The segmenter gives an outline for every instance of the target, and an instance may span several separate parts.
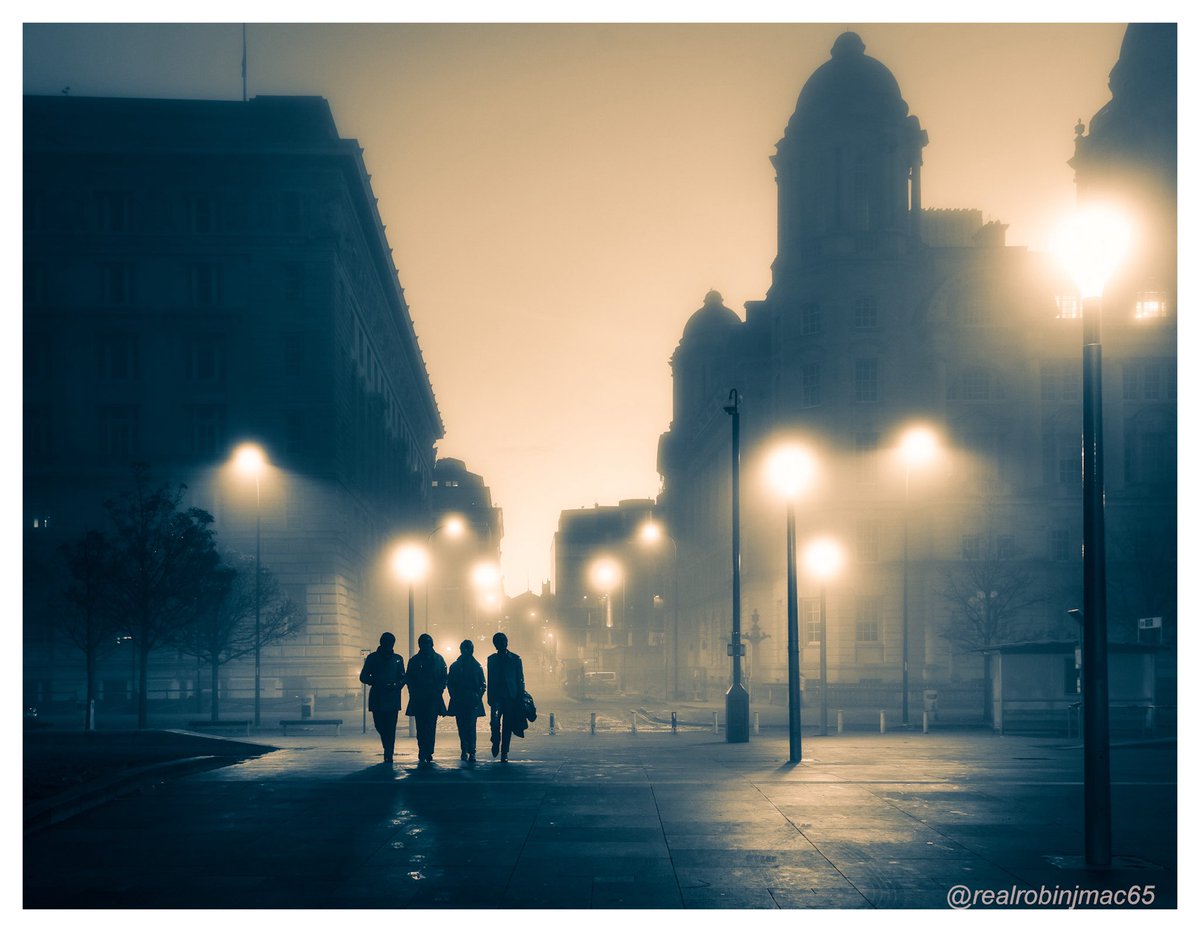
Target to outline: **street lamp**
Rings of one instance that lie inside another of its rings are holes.
[[[938,437],[930,428],[923,425],[917,425],[907,429],[902,436],[899,449],[904,466],[903,543],[902,589],[902,725],[909,727],[909,510],[910,482],[912,469],[929,463],[938,453]]]
[[[731,661],[731,685],[726,695],[727,743],[749,742],[749,695],[741,681],[741,658],[742,654],[740,612],[741,607],[740,574],[740,400],[738,390],[732,389],[729,394],[729,404],[722,407],[731,417],[731,479],[732,620],[729,650]]]
[[[1085,857],[1089,867],[1108,867],[1111,862],[1111,783],[1109,755],[1106,582],[1105,576],[1102,389],[1101,382],[1101,297],[1107,279],[1124,257],[1130,243],[1129,227],[1118,215],[1099,206],[1078,213],[1062,230],[1058,251],[1062,263],[1077,284],[1082,298],[1082,422],[1083,512],[1083,706]]]
[[[407,584],[408,648],[407,661],[411,664],[415,649],[415,617],[414,592],[415,584],[426,576],[429,566],[429,558],[427,550],[422,546],[414,542],[408,542],[398,546],[393,554],[392,563],[393,569],[399,579]],[[409,738],[414,735],[414,718],[408,716],[408,728]]]
[[[427,547],[431,546],[434,537],[440,532],[444,531],[447,537],[456,540],[460,539],[466,534],[466,523],[461,515],[455,514],[444,515],[444,520],[427,535],[426,542]],[[429,611],[430,593],[429,575],[425,579],[425,628],[429,631]],[[444,594],[439,604],[445,605]]]
[[[829,579],[836,575],[845,560],[842,549],[836,541],[826,537],[811,541],[805,549],[805,564],[809,573],[820,581],[820,610],[819,619],[820,629],[819,672],[821,687],[820,733],[824,737],[828,734],[828,691],[826,586]]]
[[[261,499],[260,480],[267,463],[266,456],[262,448],[256,444],[244,443],[235,450],[233,461],[235,467],[240,474],[253,478],[255,487],[255,615],[254,642],[254,724],[257,729],[261,723]]]
[[[590,580],[593,586],[603,594],[605,605],[605,623],[607,644],[613,646],[613,638],[612,589],[621,579],[621,569],[618,563],[610,557],[601,557],[592,563],[589,573]],[[597,649],[599,655],[599,645]]]
[[[770,480],[787,504],[786,551],[787,601],[789,762],[797,763],[802,759],[801,730],[800,668],[796,561],[795,501],[810,484],[815,472],[815,462],[807,449],[794,443],[778,447],[768,461],[768,472]]]
[[[679,610],[678,603],[678,553],[677,542],[666,532],[661,524],[653,520],[647,520],[641,526],[638,533],[639,538],[643,543],[653,546],[664,540],[671,545],[672,555],[672,643],[671,656],[673,673],[672,688],[672,698],[679,698],[679,664],[678,641]]]

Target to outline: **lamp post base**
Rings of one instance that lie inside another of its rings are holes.
[[[726,743],[744,743],[749,741],[749,692],[739,683],[734,683],[726,693]]]

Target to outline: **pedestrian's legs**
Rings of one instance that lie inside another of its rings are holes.
[[[501,759],[506,760],[508,755],[512,734],[510,714],[505,713],[502,718],[501,737]]]
[[[501,740],[500,711],[499,707],[492,707],[491,712],[490,730],[491,744],[491,752],[493,757],[497,756]]]
[[[398,711],[372,711],[374,726],[380,737],[385,762],[393,761],[396,728]]]
[[[465,755],[474,755],[476,750],[476,715],[472,712],[467,714],[455,716],[460,742],[461,753]]]

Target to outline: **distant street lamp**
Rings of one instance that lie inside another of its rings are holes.
[[[1101,299],[1106,281],[1125,256],[1131,238],[1128,226],[1120,217],[1099,207],[1078,213],[1065,227],[1059,243],[1059,257],[1078,286],[1082,300],[1083,528],[1083,648],[1082,652],[1083,708],[1085,857],[1089,867],[1108,867],[1111,862],[1111,782],[1109,752],[1106,579],[1104,532],[1103,435],[1101,368]]]
[[[768,461],[768,471],[771,482],[787,502],[786,548],[787,608],[788,691],[789,761],[796,764],[802,760],[801,726],[800,659],[796,565],[795,501],[810,484],[815,472],[815,462],[807,449],[794,443],[777,448]]]
[[[830,538],[819,538],[809,543],[805,551],[805,562],[808,572],[820,581],[820,612],[819,616],[820,634],[819,657],[819,673],[821,685],[820,733],[823,737],[828,734],[828,700],[827,633],[826,588],[828,580],[837,574],[844,561],[844,555],[842,549],[837,542]]]
[[[443,521],[438,525],[427,535],[426,542],[427,547],[432,544],[433,538],[440,532],[444,531],[446,536],[455,540],[462,538],[466,532],[466,523],[460,515],[452,514],[445,516]],[[429,575],[425,579],[425,629],[429,630]]]
[[[900,452],[904,465],[903,549],[902,587],[902,723],[906,728],[909,724],[909,644],[910,640],[909,615],[909,521],[910,481],[912,469],[927,464],[937,455],[939,446],[936,434],[927,426],[917,425],[905,430],[900,443]]]
[[[408,650],[407,661],[410,665],[415,652],[415,617],[414,588],[416,583],[425,578],[429,568],[429,556],[427,550],[418,543],[408,542],[397,547],[393,554],[392,563],[393,569],[399,579],[407,584]],[[408,733],[411,738],[415,733],[413,717],[408,716]]]
[[[255,606],[254,652],[254,724],[257,729],[261,723],[261,500],[260,487],[261,477],[267,462],[263,449],[256,444],[246,443],[238,447],[234,454],[234,465],[239,473],[253,478],[255,489]]]
[[[732,496],[731,532],[732,552],[732,620],[729,650],[731,658],[731,684],[726,696],[726,743],[741,743],[749,741],[749,695],[741,681],[741,658],[742,654],[740,612],[741,607],[740,574],[740,396],[735,388],[729,392],[729,403],[722,409],[732,417],[731,433]]]
[[[679,698],[679,658],[678,645],[679,623],[678,590],[678,549],[676,540],[666,532],[661,524],[652,520],[647,520],[641,526],[638,533],[640,541],[649,545],[655,545],[664,540],[671,545],[672,557],[672,644],[671,651],[673,678],[672,683],[672,698]]]

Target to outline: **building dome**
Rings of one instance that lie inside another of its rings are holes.
[[[845,32],[838,37],[831,49],[831,58],[816,70],[802,88],[795,111],[788,125],[786,135],[814,130],[833,122],[868,120],[874,122],[905,119],[909,105],[903,100],[897,81],[888,68],[876,59],[865,54],[865,44],[855,32]]]
[[[727,339],[731,332],[741,325],[741,320],[735,312],[724,306],[721,294],[714,290],[710,290],[705,297],[703,306],[692,314],[685,326],[681,342],[685,344],[702,341]]]

